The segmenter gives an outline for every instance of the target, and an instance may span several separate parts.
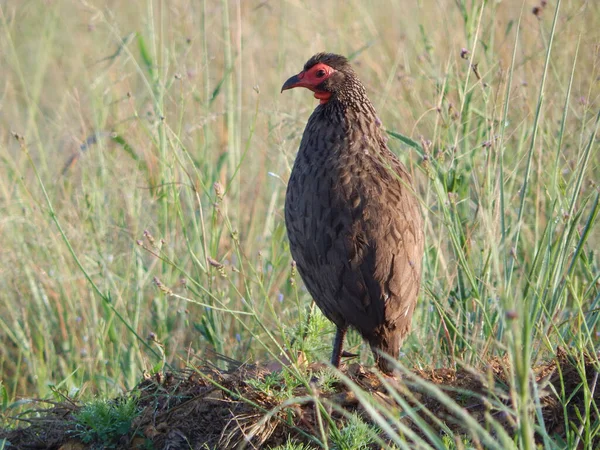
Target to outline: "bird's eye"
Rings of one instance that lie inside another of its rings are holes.
[[[316,77],[319,78],[323,78],[321,77],[325,76],[325,71],[323,69],[319,69],[316,73]]]

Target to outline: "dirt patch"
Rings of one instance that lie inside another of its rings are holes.
[[[235,364],[230,370],[219,370],[210,365],[175,373],[159,374],[144,379],[130,395],[137,395],[140,414],[133,422],[128,435],[122,436],[114,448],[154,448],[158,449],[197,448],[225,449],[232,448],[266,448],[284,443],[290,438],[318,446],[313,436],[329,435],[330,427],[344,425],[349,412],[361,415],[366,421],[370,420],[363,407],[364,399],[344,381],[333,379],[324,386],[323,381],[327,376],[322,366],[314,365],[305,369],[313,374],[309,384],[294,384],[277,372],[264,367]],[[401,423],[412,430],[420,440],[428,438],[406,411],[406,405],[418,406],[418,416],[436,433],[461,433],[477,446],[479,442],[473,426],[480,426],[494,434],[498,424],[511,435],[515,427],[514,394],[509,388],[510,366],[506,360],[494,359],[483,370],[457,369],[416,370],[397,378],[384,377],[357,364],[348,365],[343,373],[353,383],[361,387],[371,401],[383,402],[398,415],[397,428]],[[598,412],[600,397],[596,384],[598,377],[597,359],[588,358],[581,362],[560,349],[554,360],[535,369],[541,408],[547,434],[564,436],[566,423],[578,427],[578,411],[583,416],[586,399],[582,385],[584,377],[593,395],[591,409]],[[17,448],[28,449],[44,448],[66,450],[89,448],[73,437],[73,416],[81,406],[67,400],[48,409],[32,411],[18,418],[26,427],[0,431],[0,438],[5,438]],[[334,421],[323,420],[323,413],[330,414]],[[316,407],[315,397],[319,399],[322,408]],[[565,407],[561,398],[569,399]]]

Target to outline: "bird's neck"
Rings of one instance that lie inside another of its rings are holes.
[[[327,103],[333,109],[338,109],[350,120],[361,118],[368,120],[371,119],[374,121],[378,120],[375,109],[367,96],[364,86],[356,80],[352,80],[341,89],[333,94]]]
[[[335,96],[326,104],[318,106],[323,109],[321,119],[325,119],[329,123],[328,127],[344,130],[344,134],[352,140],[357,133],[378,138],[382,133],[381,122],[377,115],[376,111],[369,99],[365,95],[355,96]]]
[[[350,155],[358,161],[380,152],[386,152],[386,138],[374,108],[369,101],[344,103],[333,99],[325,105],[319,105],[309,120],[303,138],[304,145],[300,145],[300,161],[309,160],[314,164],[337,165],[339,161]]]

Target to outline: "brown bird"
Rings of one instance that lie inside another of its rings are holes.
[[[345,334],[349,326],[355,328],[371,346],[379,368],[386,373],[393,372],[393,366],[381,354],[386,354],[396,359],[403,341],[409,330],[419,291],[423,250],[423,224],[418,201],[413,192],[411,178],[405,167],[387,147],[385,133],[362,84],[345,57],[329,53],[319,53],[308,60],[302,71],[285,82],[281,91],[297,87],[309,88],[320,102],[308,120],[288,184],[285,205],[285,218],[291,252],[306,287],[325,316],[337,326],[331,361],[334,366],[339,367]]]

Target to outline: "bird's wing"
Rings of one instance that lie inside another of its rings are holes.
[[[317,248],[326,256],[322,276],[338,279],[338,288],[332,301],[344,302],[347,319],[351,325],[368,330],[376,327],[384,321],[390,325],[405,323],[409,326],[419,289],[423,246],[422,223],[418,202],[412,191],[410,179],[401,163],[393,157],[390,167],[378,169],[363,187],[355,186],[359,191],[360,200],[349,198],[339,200],[347,208],[339,214],[341,218],[337,235],[327,235],[316,241]],[[321,230],[327,227],[317,225]]]

